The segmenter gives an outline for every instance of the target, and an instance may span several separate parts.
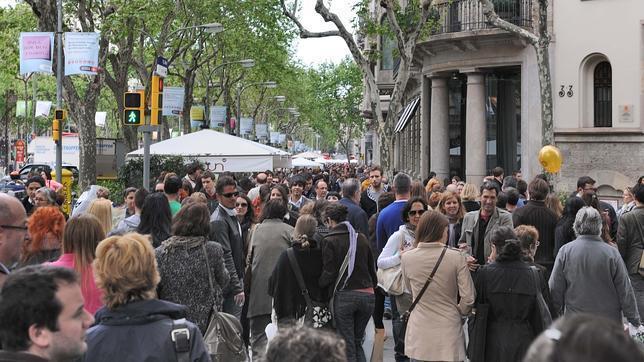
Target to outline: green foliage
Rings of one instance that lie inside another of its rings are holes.
[[[160,156],[152,155],[150,161],[150,189],[153,188],[155,179],[163,172],[174,172],[180,177],[186,174],[187,165],[191,164],[194,160],[181,157],[182,156]],[[140,187],[143,183],[143,157],[129,159],[119,170],[118,177],[123,187]]]

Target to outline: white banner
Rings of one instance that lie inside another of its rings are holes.
[[[48,117],[51,109],[52,103],[51,101],[37,101],[36,104],[36,112],[35,116],[38,117]]]
[[[240,135],[250,135],[252,131],[252,127],[253,119],[248,117],[241,117],[240,122]]]
[[[286,134],[280,133],[279,134],[278,144],[279,142],[280,144],[285,142],[286,140]]]
[[[260,140],[267,140],[268,138],[268,125],[264,123],[259,123],[255,125],[256,133],[256,137]]]
[[[166,86],[163,90],[163,107],[162,116],[181,116],[183,112],[183,107],[184,97],[185,91],[183,87],[170,87]]]
[[[107,112],[96,112],[95,117],[95,125],[100,127],[105,126],[106,122]]]
[[[212,128],[225,128],[226,115],[227,107],[225,106],[216,106],[212,105],[214,106],[210,106],[210,116],[209,114],[210,126]]]
[[[77,74],[96,75],[98,71],[99,34],[94,32],[66,32],[64,40],[65,67],[64,74],[68,76]]]
[[[19,47],[20,59],[20,74],[27,74],[35,72],[49,73],[53,73],[52,67],[54,43],[54,32],[27,32],[25,33],[20,33]]]
[[[270,132],[270,143],[275,144],[277,144],[279,141],[279,132]]]

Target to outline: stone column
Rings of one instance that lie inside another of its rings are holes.
[[[430,81],[428,77],[423,76],[422,81],[420,110],[421,114],[421,128],[420,135],[421,139],[420,156],[420,175],[422,180],[429,175],[430,167],[430,162],[432,155],[430,151],[430,108],[431,110],[430,103],[431,99]]]
[[[467,77],[466,122],[466,135],[465,139],[466,145],[465,163],[466,167],[466,182],[480,185],[483,179],[486,175],[486,115],[484,74],[476,72],[468,72]]]
[[[449,120],[448,97],[447,78],[443,77],[431,77],[432,94],[431,99],[431,126],[430,130],[431,140],[430,144],[431,164],[431,171],[436,172],[438,178],[442,180],[449,177]]]

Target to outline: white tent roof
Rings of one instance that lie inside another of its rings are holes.
[[[292,156],[295,158],[316,159],[317,158],[319,158],[323,156],[319,153],[315,152],[308,151],[310,152],[305,152]]]
[[[182,136],[155,143],[150,146],[150,155],[181,156],[195,158],[205,163],[210,170],[218,172],[228,171],[235,172],[242,172],[263,171],[267,169],[282,168],[291,168],[291,154],[282,150],[248,140],[209,129],[205,129],[197,132],[186,134]],[[127,153],[127,157],[142,157],[144,152],[143,148]]]
[[[296,158],[292,159],[292,166],[295,167],[319,167],[323,166],[319,163],[311,161],[305,158],[297,157],[299,158]]]

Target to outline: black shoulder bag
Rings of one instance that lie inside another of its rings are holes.
[[[306,301],[306,310],[304,318],[304,323],[313,327],[314,328],[321,328],[327,325],[331,320],[331,314],[327,303],[316,302],[311,299],[308,289],[305,284],[302,272],[296,259],[294,251],[292,247],[287,249],[287,254],[290,264],[298,283],[300,290]]]

